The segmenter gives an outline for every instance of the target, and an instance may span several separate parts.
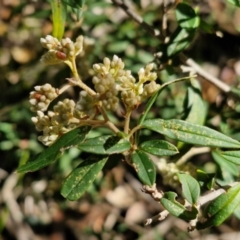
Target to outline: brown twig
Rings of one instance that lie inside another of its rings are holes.
[[[160,31],[158,30],[153,29],[153,27],[147,23],[137,14],[128,7],[123,1],[119,0],[112,0],[113,3],[124,10],[125,13],[132,19],[139,24],[149,33],[153,36],[159,38],[160,34]]]
[[[187,58],[184,54],[181,53],[180,56],[181,60],[186,64],[192,68],[196,73],[204,78],[208,81],[216,86],[225,93],[231,92],[230,91],[231,89],[229,85],[225,84],[224,82],[217,78],[213,76],[207,72],[199,65],[192,59],[191,58]]]

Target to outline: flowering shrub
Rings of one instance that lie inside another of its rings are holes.
[[[95,179],[106,163],[110,155],[121,154],[124,161],[134,168],[139,179],[143,184],[142,191],[150,195],[166,209],[157,216],[158,221],[164,219],[169,213],[189,222],[189,230],[200,229],[221,224],[226,218],[232,214],[239,205],[240,195],[240,182],[232,182],[226,189],[218,187],[214,182],[214,176],[199,170],[194,166],[185,164],[186,159],[181,158],[176,162],[167,162],[162,156],[172,156],[178,154],[181,148],[168,141],[164,140],[165,137],[181,144],[187,144],[203,146],[204,151],[211,151],[214,159],[229,162],[236,165],[240,165],[240,142],[214,130],[191,121],[191,116],[185,121],[177,119],[166,120],[162,119],[147,119],[147,115],[157,98],[167,86],[184,79],[176,79],[160,85],[155,63],[150,63],[140,69],[136,78],[129,70],[125,70],[125,65],[123,60],[114,54],[113,59],[104,58],[103,63],[93,64],[92,88],[83,82],[79,75],[76,65],[76,58],[83,50],[84,36],[79,36],[75,42],[68,38],[58,39],[49,35],[45,38],[41,38],[41,43],[48,51],[40,60],[46,64],[53,64],[66,63],[70,68],[73,76],[67,79],[67,84],[59,89],[52,86],[48,83],[42,86],[36,86],[34,91],[30,93],[31,110],[37,114],[31,120],[42,135],[38,138],[43,144],[49,147],[35,158],[19,168],[19,172],[35,171],[53,162],[61,155],[63,151],[71,147],[76,147],[81,150],[89,153],[89,157],[78,165],[69,175],[63,184],[61,194],[69,200],[76,200],[80,198]],[[199,23],[199,18],[192,8],[189,19],[179,13],[181,9],[188,14],[189,6],[185,4],[179,4],[177,15],[180,27],[168,42],[163,44],[162,60],[175,56],[186,46]],[[174,187],[179,181],[182,186],[182,196],[186,203],[182,204],[176,200],[177,192],[164,192],[156,187],[156,167],[164,177],[164,182]],[[80,88],[79,101],[75,101],[67,98],[51,106],[52,101],[56,99],[72,85]],[[88,134],[91,130],[100,127],[111,129],[112,135],[108,135],[92,138]],[[142,129],[147,129],[157,133],[161,137],[145,141],[140,138]],[[114,114],[120,106],[124,120],[122,125],[114,123],[109,117],[109,113]],[[143,102],[146,103],[137,122],[131,121],[132,114]],[[204,190],[214,190],[201,197],[200,192]],[[195,89],[193,77],[191,70],[189,78],[193,81],[191,89]],[[155,218],[151,218],[146,220],[146,225],[151,223]],[[201,215],[204,204],[210,203]]]

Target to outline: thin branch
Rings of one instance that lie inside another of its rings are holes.
[[[176,162],[176,166],[178,166],[182,165],[186,162],[192,157],[195,155],[201,154],[204,153],[210,152],[210,148],[209,147],[205,147],[199,148],[193,147],[184,155]]]
[[[227,191],[222,188],[219,189],[215,190],[206,194],[206,195],[200,197],[198,202],[201,206],[215,199],[219,196],[226,192]]]
[[[188,66],[192,67],[195,72],[199,75],[203,77],[208,81],[216,86],[224,92],[226,93],[230,92],[231,88],[230,86],[224,83],[224,82],[208,73],[192,59],[191,58],[187,58],[184,54],[180,54],[180,56],[181,60],[187,64]]]
[[[145,226],[149,225],[155,222],[164,220],[169,214],[170,213],[166,210],[163,210],[162,212],[151,218],[146,219],[146,221],[144,223]]]
[[[123,1],[119,0],[112,0],[113,3],[124,10],[124,12],[136,22],[142,26],[145,30],[153,36],[159,38],[160,35],[160,31],[158,30],[153,29],[153,27],[147,23],[137,14],[128,7]]]
[[[128,110],[126,113],[125,118],[124,129],[124,133],[126,134],[130,133],[129,132],[130,119],[132,111]]]

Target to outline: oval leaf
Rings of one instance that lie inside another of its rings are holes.
[[[87,134],[91,129],[92,128],[88,126],[84,126],[84,127],[77,128],[65,134],[49,147],[41,153],[36,156],[35,157],[32,161],[27,162],[25,165],[21,166],[18,168],[18,172],[20,173],[39,170],[40,169],[48,165],[57,159],[62,153],[65,149],[70,147],[76,145],[84,140]]]
[[[205,222],[197,224],[197,229],[201,229],[213,226],[218,226],[230,216],[239,205],[240,203],[240,183],[238,183],[238,184],[232,187],[225,193],[221,195],[208,205],[208,206],[205,211],[205,216],[207,220]]]
[[[195,204],[197,201],[200,195],[200,186],[198,182],[191,176],[187,174],[183,174],[177,173],[178,178],[182,185],[183,195],[190,204]]]
[[[66,198],[73,201],[79,199],[85,192],[93,182],[96,178],[98,174],[102,169],[106,162],[108,158],[108,157],[101,155],[93,155],[88,158],[88,159],[83,161],[79,166],[72,171],[63,184],[62,188],[61,189],[61,194]]]
[[[170,57],[180,52],[189,46],[193,39],[195,35],[195,30],[190,29],[190,30],[178,27],[172,35],[169,44],[167,45],[166,52],[168,57]]]
[[[178,153],[178,149],[172,144],[166,141],[162,140],[149,140],[151,141],[142,142],[144,143],[140,144],[139,148],[144,151],[157,156],[170,156],[174,155]]]
[[[150,119],[143,122],[142,127],[147,128],[162,134],[170,138],[181,141],[186,143],[205,146],[213,147],[236,148],[240,148],[240,143],[237,141],[221,133],[207,127],[195,124],[180,120],[173,119],[173,120],[154,119]]]
[[[197,172],[197,178],[198,182],[202,189],[208,190],[212,190],[215,182],[215,173],[208,173],[201,171],[203,170],[198,169]]]
[[[183,3],[179,3],[176,8],[176,17],[179,24],[182,28],[193,29],[199,27],[200,23],[200,19],[192,8],[192,7],[187,4]]]
[[[187,211],[184,206],[175,200],[175,199],[177,196],[177,194],[173,192],[167,192],[163,195],[165,196],[160,200],[161,203],[167,211],[168,211],[173,215],[182,219],[186,220],[190,220],[195,219],[198,213],[197,209],[196,208],[192,208],[192,211]]]
[[[142,151],[140,150],[136,150],[132,155],[132,161],[134,164],[135,169],[140,180],[145,184],[151,186],[155,183],[156,175],[156,170],[154,165],[152,161],[148,155]]]
[[[120,137],[107,135],[108,136],[102,136],[94,138],[88,139],[80,144],[78,146],[79,149],[83,151],[98,154],[104,154],[104,155],[108,154],[121,153],[130,149],[131,147],[131,145],[129,141]]]

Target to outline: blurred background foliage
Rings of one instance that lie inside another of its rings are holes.
[[[187,224],[181,220],[170,217],[164,221],[148,227],[143,227],[143,220],[158,213],[160,206],[149,197],[140,192],[141,185],[135,175],[134,171],[117,159],[109,162],[97,180],[84,196],[77,202],[66,201],[59,193],[61,183],[73,167],[86,157],[73,147],[55,163],[37,172],[19,175],[15,172],[19,164],[27,161],[45,148],[37,140],[37,133],[31,121],[32,114],[29,109],[28,96],[33,87],[49,82],[55,87],[62,86],[70,75],[70,71],[64,64],[55,66],[43,66],[39,60],[44,51],[40,44],[40,38],[52,33],[51,7],[49,1],[2,0],[0,10],[0,152],[0,240],[70,239],[74,240],[85,239],[93,240],[98,239],[160,239],[233,239],[232,236],[240,236],[238,219],[234,216],[219,227],[190,233],[186,232]],[[91,85],[92,64],[101,62],[104,57],[111,58],[115,54],[122,58],[127,68],[136,74],[140,67],[154,60],[154,53],[159,52],[159,41],[148,34],[123,12],[109,1],[86,0],[81,19],[76,21],[77,15],[68,13],[64,36],[74,39],[81,34],[85,37],[85,52],[76,60],[81,78]],[[184,51],[186,55],[194,59],[209,73],[219,78],[228,85],[238,87],[240,78],[240,9],[222,0],[217,1],[203,0],[188,0],[187,3],[197,8],[200,16],[214,31],[210,33],[198,31],[190,46]],[[239,118],[240,107],[239,100],[220,92],[215,86],[201,78],[200,83],[207,113],[205,117],[207,125],[239,140],[240,123]],[[188,85],[187,81],[172,85],[162,93],[149,116],[167,119],[184,117],[184,105]],[[131,1],[131,7],[149,24],[157,29],[161,27],[162,14],[159,0]],[[174,63],[159,73],[159,79],[163,82],[184,76]],[[217,168],[207,153],[193,158],[195,167],[213,170]],[[177,26],[174,11],[168,11],[168,30],[170,34]],[[228,175],[238,177],[238,172],[230,167],[223,178],[227,181]],[[79,89],[70,89],[67,93],[70,97],[77,100]],[[164,186],[162,176],[158,174],[157,183],[160,188],[169,190],[170,186]],[[122,113],[120,108],[112,118],[121,123]],[[138,120],[142,106],[133,115],[133,119]],[[145,131],[144,136],[146,139],[151,132]],[[96,136],[102,133],[98,131],[91,133]]]

